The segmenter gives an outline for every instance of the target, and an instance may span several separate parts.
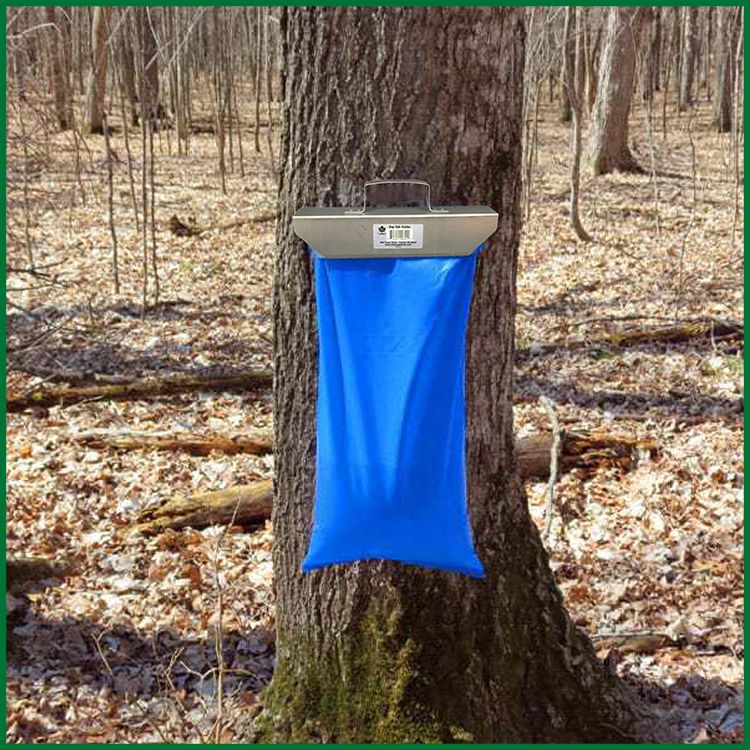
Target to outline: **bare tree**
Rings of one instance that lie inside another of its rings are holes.
[[[107,171],[108,201],[108,221],[110,233],[112,241],[112,268],[114,293],[119,296],[120,290],[119,265],[118,254],[118,244],[114,211],[114,188],[112,151],[110,139],[110,131],[105,117],[103,124],[105,138]]]
[[[579,9],[573,6],[567,6],[565,16],[565,39],[573,38],[573,58],[572,65],[566,65],[564,70],[565,74],[564,84],[571,109],[572,121],[571,146],[571,174],[570,215],[571,225],[579,239],[583,241],[591,241],[591,237],[582,225],[579,208],[580,168],[582,145],[581,124],[583,105],[583,88],[580,72],[583,66],[581,25]]]
[[[160,89],[159,82],[159,58],[155,27],[155,8],[142,6],[136,9],[138,39],[141,57],[140,66],[140,71],[142,78],[140,85],[140,94],[144,99],[142,109],[146,114],[151,130],[158,128],[161,110],[159,100]]]
[[[659,68],[661,52],[660,48],[661,40],[661,15],[657,7],[644,24],[641,43],[636,50],[636,75],[637,83],[640,87],[642,101],[651,101],[654,96],[654,92],[658,90],[660,74]]]
[[[711,65],[714,37],[716,9],[713,5],[706,8],[706,22],[704,25],[704,41],[702,45],[702,68],[703,84],[705,88],[706,98],[709,102],[712,97],[712,69]]]
[[[675,88],[677,92],[676,103],[677,110],[679,115],[680,109],[680,87],[682,79],[683,43],[683,17],[682,8],[678,6],[673,6],[669,8],[673,15],[672,30],[672,42],[670,48],[674,57],[674,64],[673,64],[675,83]]]
[[[108,47],[109,22],[113,8],[106,6],[95,6],[92,27],[92,65],[87,92],[85,130],[90,133],[102,133],[107,76],[108,60]]]
[[[648,47],[648,64],[646,77],[647,82],[648,99],[652,98],[654,92],[658,92],[661,87],[661,62],[662,32],[662,9],[657,7],[654,11],[652,22],[649,26],[650,32],[650,37]]]
[[[586,96],[587,111],[592,111],[595,102],[598,77],[598,65],[600,54],[603,24],[601,20],[596,24],[594,32],[593,25],[595,16],[592,11],[587,18],[587,22],[584,26],[584,48],[585,62]]]
[[[50,37],[50,52],[52,75],[52,83],[57,121],[61,130],[67,130],[74,127],[74,120],[72,90],[70,86],[68,62],[66,51],[66,37],[65,28],[67,24],[63,16],[58,18],[57,8],[53,6],[45,6],[45,12],[47,23],[51,26]],[[66,9],[61,9],[63,14]]]
[[[693,93],[696,64],[699,52],[700,32],[698,22],[698,6],[685,7],[684,36],[682,48],[682,57],[680,91],[680,107],[684,109],[693,103]]]
[[[127,104],[129,115],[128,119],[123,121],[124,124],[138,125],[138,99],[137,95],[135,65],[132,41],[132,34],[128,33],[129,23],[123,20],[118,37],[118,61],[117,72],[121,85],[121,92],[123,96],[123,101]],[[131,9],[126,9],[125,13],[131,13]]]
[[[628,140],[629,129],[628,124],[635,76],[636,46],[644,22],[647,16],[645,8],[621,7],[609,7],[608,13],[606,37],[603,50],[589,144],[592,166],[595,174],[605,174],[614,170],[629,171],[640,171],[640,167],[631,152]]]
[[[563,28],[562,45],[562,59],[561,72],[562,88],[560,102],[560,121],[566,123],[572,121],[572,104],[570,100],[569,93],[570,89],[567,82],[574,68],[575,44],[575,40],[573,36],[573,29],[569,23],[568,13],[566,12]]]
[[[717,36],[720,42],[718,49],[716,71],[716,92],[714,102],[714,121],[719,132],[731,132],[733,125],[734,106],[733,105],[736,68],[735,57],[739,36],[741,9],[737,7],[722,7],[717,9],[719,27]]]
[[[261,92],[262,70],[262,44],[264,11],[262,7],[256,5],[255,20],[255,70],[254,93],[254,145],[256,153],[260,153],[260,108]]]

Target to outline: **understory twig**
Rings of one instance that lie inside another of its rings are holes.
[[[553,438],[550,453],[550,473],[546,492],[545,517],[545,527],[542,535],[545,543],[548,543],[551,529],[554,500],[554,486],[557,480],[558,466],[558,459],[561,442],[561,433],[559,424],[554,407],[550,399],[545,396],[541,396],[539,400],[540,405],[544,408],[547,413],[550,420]]]

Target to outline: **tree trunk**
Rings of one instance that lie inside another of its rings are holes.
[[[682,77],[682,58],[683,36],[682,8],[678,6],[672,6],[671,9],[673,16],[673,45],[675,81],[675,87],[677,94],[678,113],[679,111],[679,102],[680,88]]]
[[[717,9],[718,20],[717,73],[716,90],[714,106],[714,122],[719,132],[723,133],[732,131],[734,109],[733,105],[735,65],[734,59],[737,46],[739,30],[740,9],[733,7],[722,7]]]
[[[46,22],[52,25],[50,40],[50,48],[52,83],[57,119],[60,130],[67,130],[73,128],[72,94],[70,90],[69,79],[67,72],[65,46],[64,19],[58,22],[56,10],[56,6],[45,6]]]
[[[137,95],[134,56],[129,24],[125,19],[119,35],[119,58],[121,81],[124,97],[127,104],[129,115],[130,125],[137,126],[139,122],[138,113]],[[127,127],[127,122],[122,124]]]
[[[579,239],[583,241],[591,241],[591,237],[582,225],[579,208],[580,176],[580,168],[582,144],[581,130],[583,89],[580,72],[583,67],[579,9],[573,6],[567,6],[565,17],[565,39],[569,36],[573,39],[573,63],[565,67],[564,89],[571,109],[572,122],[571,143],[571,172],[570,217],[571,225]]]
[[[629,691],[602,666],[588,640],[569,619],[529,512],[514,462],[512,412],[513,335],[521,185],[522,77],[524,57],[523,10],[516,8],[282,8],[280,29],[284,56],[280,211],[274,292],[276,469],[273,517],[275,582],[277,598],[277,665],[261,711],[248,730],[248,738],[260,741],[402,742],[443,741],[606,741],[627,739],[637,713]],[[333,566],[304,575],[299,571],[311,530],[315,476],[316,333],[312,265],[291,227],[291,214],[301,205],[354,205],[361,183],[372,177],[421,177],[432,183],[436,205],[487,203],[499,211],[501,224],[478,261],[467,354],[467,462],[470,511],[476,545],[488,573],[482,580],[380,560]]]
[[[703,46],[703,84],[705,88],[707,102],[712,100],[712,89],[711,80],[712,76],[711,63],[712,56],[716,9],[714,6],[708,6],[706,14],[705,40]]]
[[[648,74],[649,80],[649,90],[652,94],[660,90],[661,82],[661,59],[662,37],[662,8],[655,8],[653,22],[651,29],[651,37]]]
[[[263,17],[263,9],[258,5],[255,15],[255,65],[254,96],[254,144],[256,153],[260,153],[260,105],[262,70],[262,36],[261,21]]]
[[[60,42],[62,53],[63,76],[66,83],[66,100],[65,105],[68,112],[67,119],[71,123],[71,127],[75,127],[74,98],[73,63],[73,18],[71,6],[55,6],[59,8],[59,14],[57,14],[60,31]]]
[[[589,145],[594,174],[606,174],[614,170],[629,171],[641,171],[631,152],[628,142],[628,124],[635,74],[637,40],[645,17],[645,8],[619,7],[609,7],[606,36],[602,56]]]
[[[682,48],[682,57],[680,91],[680,107],[684,109],[693,104],[693,88],[695,67],[698,56],[699,41],[698,6],[691,6],[685,9],[684,36]]]
[[[588,33],[588,46],[586,54],[586,100],[588,112],[592,111],[595,103],[598,77],[598,73],[603,22],[597,22],[596,31],[592,39],[591,30]]]
[[[159,98],[159,81],[158,48],[155,33],[155,15],[156,7],[143,7],[136,9],[140,52],[142,57],[140,67],[142,78],[140,89],[143,100],[142,109],[149,120],[151,129],[154,130],[158,128],[160,115]]]
[[[571,122],[572,116],[572,102],[571,104],[568,82],[569,78],[574,75],[574,65],[575,45],[574,30],[570,23],[570,14],[566,12],[563,29],[561,77],[562,84],[560,102],[560,121],[564,123]]]
[[[87,93],[86,115],[85,128],[87,133],[103,133],[104,102],[106,87],[108,60],[108,50],[109,20],[111,16],[112,8],[107,6],[95,6],[92,27],[92,66]]]

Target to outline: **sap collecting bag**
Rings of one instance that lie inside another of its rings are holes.
[[[302,567],[305,572],[333,564],[373,559],[391,560],[482,577],[484,572],[473,546],[467,506],[465,444],[466,440],[465,373],[466,332],[476,264],[483,240],[497,227],[497,214],[487,207],[431,209],[428,192],[427,209],[364,209],[358,212],[341,209],[301,209],[294,217],[294,231],[308,243],[314,265],[319,350],[318,366],[316,477],[312,534]]]

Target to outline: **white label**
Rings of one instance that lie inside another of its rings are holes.
[[[411,248],[421,249],[423,246],[423,224],[373,224],[373,247],[376,249],[388,249]]]

